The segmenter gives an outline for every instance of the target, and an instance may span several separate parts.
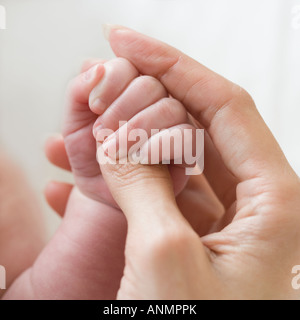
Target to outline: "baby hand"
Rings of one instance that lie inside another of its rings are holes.
[[[175,193],[179,194],[183,189],[188,179],[185,173],[186,166],[195,166],[196,158],[191,156],[195,153],[196,145],[196,129],[193,125],[189,116],[182,104],[169,96],[166,90],[159,80],[148,76],[138,76],[138,72],[130,62],[122,58],[116,58],[104,64],[105,72],[104,76],[99,83],[92,91],[89,98],[91,111],[100,115],[95,124],[93,132],[96,139],[100,143],[104,142],[98,153],[98,158],[102,157],[99,153],[101,149],[111,158],[118,160],[125,160],[129,154],[131,160],[139,161],[145,164],[172,163],[177,165],[170,165],[170,172],[173,179]],[[188,148],[190,149],[190,162],[185,162]]]

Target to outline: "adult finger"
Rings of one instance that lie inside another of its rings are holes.
[[[251,97],[243,89],[213,72],[176,49],[161,42],[126,28],[118,26],[109,26],[106,32],[111,46],[116,55],[127,59],[136,66],[140,73],[153,76],[159,79],[174,98],[178,99],[186,106],[188,110],[208,131],[227,168],[241,181],[263,175],[274,176],[277,172],[279,177],[283,166],[287,166],[286,160],[276,141],[260,116]]]
[[[212,271],[208,255],[198,235],[184,218],[177,206],[170,177],[167,166],[162,165],[148,166],[128,164],[104,164],[104,154],[103,150],[97,154],[101,164],[102,174],[113,196],[127,218],[128,230],[125,253],[126,265],[118,296],[119,299],[129,298],[136,293],[140,295],[144,288],[143,296],[149,298],[163,298],[173,296],[169,290],[165,291],[164,280],[166,274],[168,274],[169,283],[174,287],[179,278],[183,283],[187,283],[186,278],[195,271],[210,275]],[[199,286],[205,286],[205,276]],[[174,296],[178,297],[182,294],[178,292]]]
[[[137,165],[129,163],[125,164],[115,164],[107,163],[108,158],[105,155],[103,148],[99,146],[97,154],[103,176],[113,196],[126,216],[130,225],[140,224],[139,230],[144,229],[147,223],[159,224],[161,220],[166,221],[170,219],[171,225],[174,223],[185,223],[179,210],[176,204],[173,188],[167,166],[160,165],[150,166]],[[167,211],[166,215],[161,211]]]

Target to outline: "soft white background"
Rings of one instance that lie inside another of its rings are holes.
[[[5,5],[7,12],[7,30],[0,30],[0,140],[25,169],[39,195],[52,233],[60,221],[43,201],[42,191],[47,181],[53,178],[64,179],[66,174],[50,166],[45,159],[43,152],[43,143],[48,134],[60,130],[65,87],[68,82],[78,71],[83,60],[89,57],[111,58],[113,55],[101,32],[101,24],[106,23],[122,24],[167,42],[183,51],[204,64],[247,89],[252,95],[260,111],[276,137],[296,172],[300,175],[300,150],[299,146],[300,130],[300,30],[292,26],[294,16],[291,9],[300,4],[300,0],[0,0],[0,5]]]

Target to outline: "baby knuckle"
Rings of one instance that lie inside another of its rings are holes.
[[[146,76],[141,76],[136,80],[144,91],[145,91],[145,94],[157,95],[159,96],[163,95],[163,97],[166,93],[166,91],[164,87],[161,83],[160,81],[153,77],[144,75]]]
[[[128,134],[132,131],[139,130],[143,128],[145,124],[145,120],[142,116],[138,116],[136,117],[127,123],[127,130]]]
[[[187,118],[187,113],[183,105],[178,101],[172,98],[165,98],[160,101],[161,105],[161,115],[167,119],[169,119],[174,122],[184,122]]]
[[[124,58],[121,57],[117,57],[119,58],[116,58],[112,60],[111,59],[112,63],[115,62],[118,64],[119,64],[128,70],[130,70],[134,72],[137,72],[137,70],[133,64],[128,60]]]

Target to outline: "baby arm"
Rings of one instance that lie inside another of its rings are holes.
[[[93,189],[93,195],[101,192],[101,175],[96,159],[96,145],[91,131],[96,117],[90,110],[88,106],[89,93],[101,77],[101,65],[79,75],[71,83],[68,90],[65,122],[64,123],[65,145],[78,187],[73,188],[62,224],[50,242],[41,253],[32,266],[28,269],[16,280],[5,294],[3,299],[115,299],[124,267],[124,248],[127,224],[124,217],[119,210],[96,200],[91,199],[89,191]]]

